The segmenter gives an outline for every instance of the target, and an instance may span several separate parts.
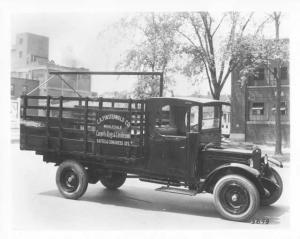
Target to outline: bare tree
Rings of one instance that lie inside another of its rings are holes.
[[[180,15],[183,20],[182,28],[178,29],[179,34],[187,41],[188,45],[183,48],[183,51],[187,54],[191,56],[191,62],[186,66],[189,67],[192,65],[193,74],[200,74],[204,69],[209,85],[211,94],[214,99],[219,99],[222,90],[232,71],[240,64],[241,64],[245,56],[245,50],[241,47],[239,45],[246,28],[250,21],[254,13],[250,13],[246,19],[243,19],[239,13],[235,12],[228,12],[223,14],[218,21],[208,12],[198,12],[194,13],[185,13]],[[217,42],[216,36],[222,25],[225,21],[225,18],[230,27],[228,33],[220,34],[224,37]],[[188,32],[184,30],[189,25],[192,29]],[[195,67],[198,63],[198,72]]]
[[[177,23],[171,14],[162,14],[149,13],[140,15],[130,20],[127,26],[138,30],[140,38],[139,42],[132,47],[127,53],[126,57],[118,64],[116,68],[127,69],[138,71],[149,71],[153,72],[156,71],[163,72],[164,76],[164,88],[166,89],[172,82],[168,74],[173,71],[173,67],[172,63],[178,47],[178,44],[175,39]],[[159,95],[159,80],[150,76],[140,76],[135,88],[134,93],[136,97],[143,98],[157,96]]]

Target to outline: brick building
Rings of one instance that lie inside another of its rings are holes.
[[[11,106],[10,110],[11,122],[11,126],[14,130],[19,128],[20,120],[20,96],[29,92],[34,89],[39,85],[39,81],[37,80],[31,80],[22,78],[18,78],[12,77],[11,80]],[[37,111],[33,109],[28,109],[28,113],[32,115],[38,115]],[[39,90],[36,90],[36,91],[31,94],[33,95],[39,95]],[[37,105],[37,100],[33,100],[30,102],[34,105]],[[17,133],[18,135],[18,130]]]
[[[49,61],[49,38],[47,37],[29,33],[22,33],[17,35],[16,42],[11,51],[11,89],[18,88],[14,79],[27,79],[28,83],[33,80],[38,81],[40,84],[46,81],[49,77],[49,71],[89,71],[85,68],[69,67],[55,64],[54,61]],[[39,95],[64,96],[77,96],[75,92],[71,89],[56,76],[39,89]],[[90,75],[69,75],[63,77],[68,84],[69,84],[84,97],[92,95],[91,88],[91,79]]]
[[[12,70],[11,75],[12,78],[21,78],[31,80],[36,80],[40,84],[47,80],[50,76],[49,71],[83,71],[85,72],[89,70],[85,68],[78,68],[62,66],[56,64],[52,62],[48,62],[41,64],[32,64],[25,67]],[[38,90],[40,95],[63,96],[76,96],[78,95],[57,76],[55,76]],[[83,97],[92,95],[91,88],[91,79],[90,75],[66,75],[62,76],[64,80],[76,90]]]
[[[233,139],[247,141],[257,143],[275,143],[275,111],[276,81],[271,73],[267,69],[262,67],[257,69],[259,75],[249,78],[246,84],[241,87],[239,70],[232,73],[231,90],[231,133],[230,137]],[[284,145],[289,145],[290,129],[290,111],[289,80],[288,63],[280,68],[281,76],[281,117],[282,141]],[[269,62],[271,68],[278,71],[274,62]]]
[[[25,94],[36,88],[39,84],[39,82],[38,80],[34,80],[22,78],[11,77],[11,99],[15,99],[19,98],[22,94]],[[39,89],[32,93],[32,95],[39,95]]]

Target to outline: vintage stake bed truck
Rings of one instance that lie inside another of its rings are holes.
[[[23,95],[22,100],[22,121],[20,131],[20,146],[22,150],[34,150],[38,154],[43,155],[44,162],[52,162],[59,166],[57,171],[56,182],[60,193],[65,197],[71,199],[77,199],[84,194],[89,183],[95,183],[99,181],[109,189],[116,189],[123,185],[127,177],[136,177],[142,181],[166,185],[156,189],[159,191],[189,195],[193,196],[202,192],[213,193],[216,208],[223,217],[231,220],[244,221],[252,217],[259,207],[275,203],[282,194],[282,180],[278,173],[271,167],[270,163],[282,167],[281,163],[266,156],[262,156],[260,148],[255,148],[251,151],[232,149],[223,147],[221,143],[221,125],[222,105],[228,103],[215,100],[195,98],[160,97],[143,100],[127,99],[67,97],[33,96]]]

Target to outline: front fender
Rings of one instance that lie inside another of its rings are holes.
[[[255,184],[258,190],[261,195],[265,195],[265,191],[260,180],[260,172],[257,170],[249,166],[244,164],[234,163],[229,163],[218,167],[211,172],[207,177],[204,183],[203,191],[205,191],[211,193],[213,192],[213,189],[218,180],[222,177],[229,174],[237,174],[245,177]]]
[[[268,157],[266,154],[265,158],[266,156],[267,158],[268,163],[270,163],[278,167],[283,168],[283,166],[282,162],[281,162],[278,160],[274,158]]]

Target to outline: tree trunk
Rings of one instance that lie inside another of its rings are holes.
[[[277,41],[279,38],[279,28],[280,22],[279,24],[279,19],[276,19],[275,22],[276,36]]]
[[[276,103],[275,122],[275,135],[276,139],[275,148],[275,154],[282,154],[282,144],[281,125],[281,109],[280,111],[281,105],[281,82],[280,75],[281,68],[280,70],[278,66],[278,73],[279,73],[276,78]]]
[[[212,94],[213,99],[215,100],[219,100],[220,98],[221,91],[221,87],[220,87],[217,85],[215,85],[214,90],[214,94]]]
[[[280,60],[279,58],[276,63],[277,63],[277,76],[275,76],[276,82],[276,103],[275,122],[275,135],[276,139],[275,146],[275,154],[282,154],[282,144],[281,125],[281,109],[280,111],[281,105],[281,71],[279,62]],[[280,17],[280,13],[278,13],[274,12],[275,31],[276,35],[276,44],[279,44],[279,35]]]

